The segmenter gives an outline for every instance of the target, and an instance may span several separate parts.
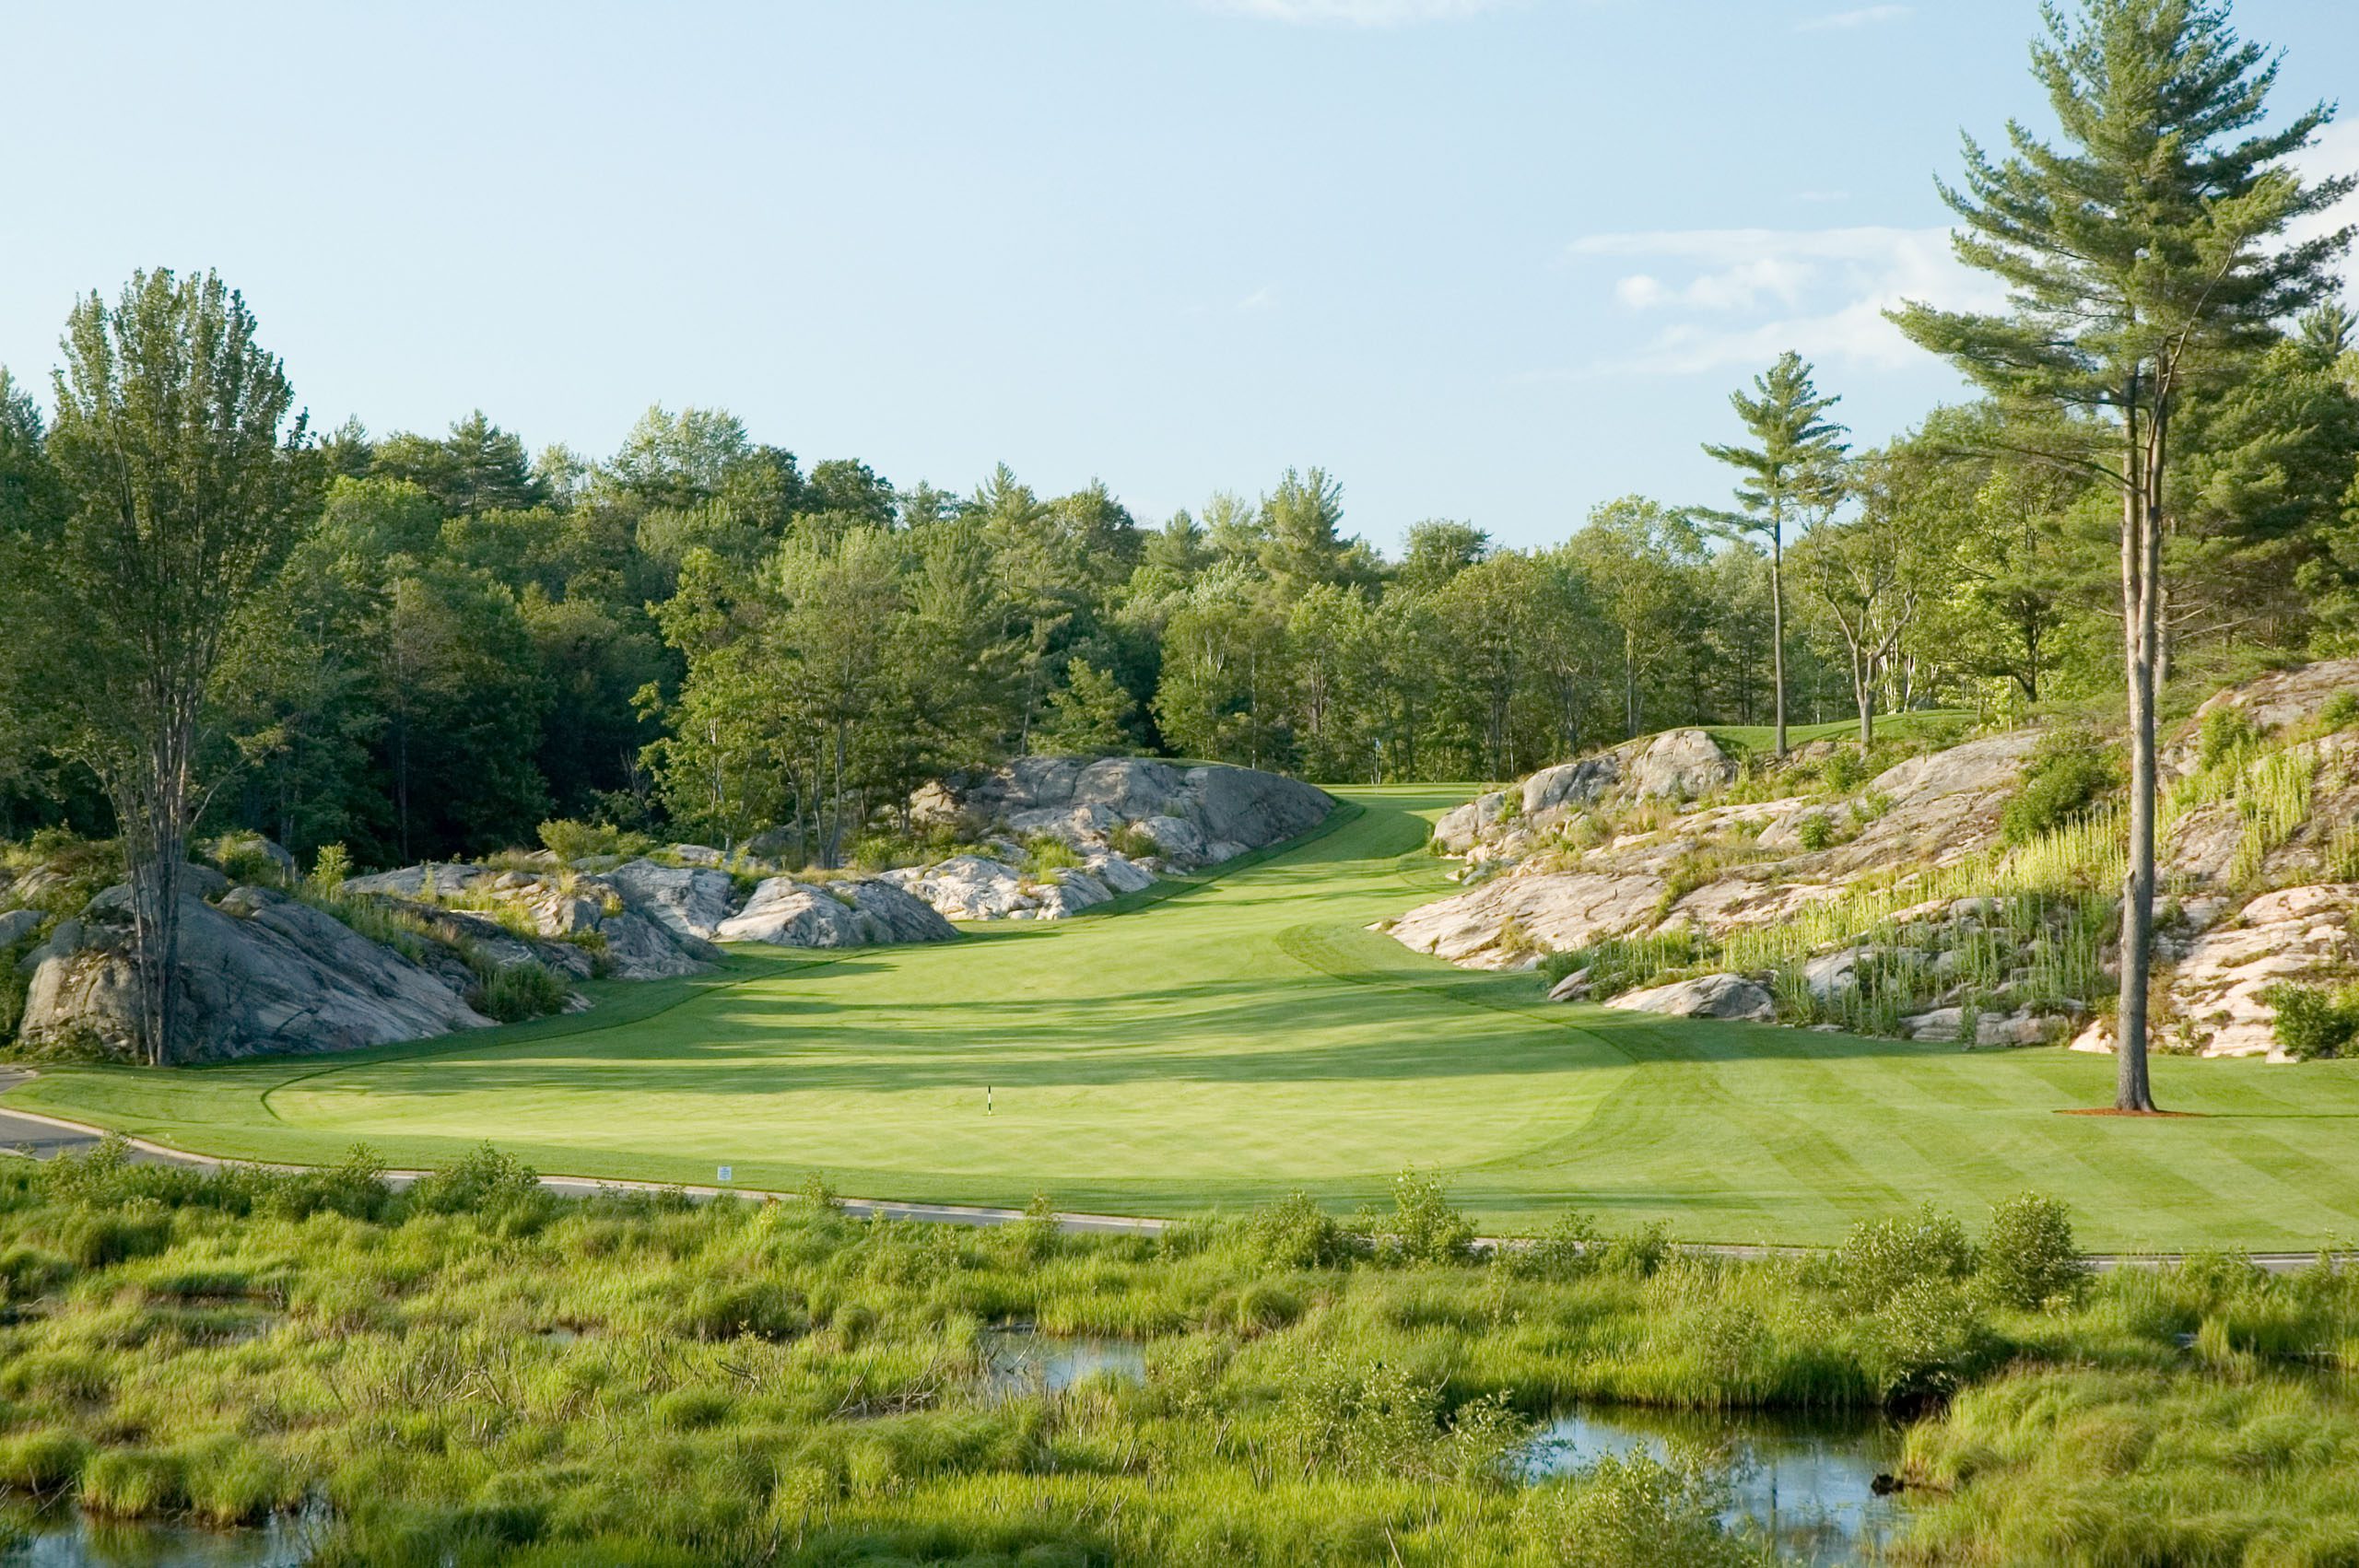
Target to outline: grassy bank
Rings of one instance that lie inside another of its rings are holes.
[[[1560,1482],[1525,1484],[1518,1458],[1540,1416],[1573,1401],[1620,1400],[1685,1409],[1939,1410],[1910,1432],[1911,1479],[1928,1488],[1916,1553],[1930,1562],[1997,1520],[2012,1562],[2333,1562],[2310,1547],[2359,1532],[2350,1485],[2359,1287],[2347,1273],[2273,1279],[2220,1259],[2165,1274],[2077,1279],[2050,1207],[2016,1205],[1981,1238],[1922,1213],[1857,1230],[1832,1258],[1741,1264],[1679,1258],[1649,1232],[1605,1235],[1568,1216],[1541,1246],[1483,1259],[1462,1251],[1471,1225],[1433,1182],[1414,1178],[1354,1224],[1296,1202],[1156,1239],[1071,1237],[1033,1223],[992,1232],[851,1221],[815,1196],[769,1205],[549,1197],[514,1163],[483,1153],[398,1197],[362,1161],[314,1176],[196,1175],[100,1157],[0,1169],[0,1487],[21,1506],[65,1497],[103,1515],[247,1522],[307,1501],[337,1519],[321,1563],[1731,1563],[1766,1561],[1765,1545],[1715,1522],[1722,1455],[1586,1466]],[[991,1377],[991,1329],[1008,1323],[1144,1340],[1145,1375],[1013,1394]],[[2209,1555],[2131,1504],[2194,1485],[2193,1458],[2159,1437],[2237,1410],[2248,1445],[2267,1440],[2268,1483],[2222,1488],[2207,1504]],[[2102,1515],[2107,1551],[2077,1554],[2103,1498],[2042,1524],[2060,1488],[2092,1470],[2126,1479]]]
[[[2157,1060],[2158,1094],[2196,1119],[2142,1123],[2056,1114],[2110,1101],[2110,1061],[2053,1050],[1994,1052],[1544,1004],[1535,977],[1460,972],[1364,928],[1449,889],[1448,866],[1423,852],[1429,822],[1454,791],[1344,790],[1363,811],[1317,839],[1118,917],[978,930],[957,942],[814,957],[774,949],[741,950],[721,976],[602,989],[592,1012],[332,1059],[280,1059],[193,1070],[54,1069],[0,1101],[238,1158],[331,1162],[359,1139],[399,1165],[437,1164],[488,1139],[550,1173],[704,1183],[725,1163],[742,1185],[790,1190],[813,1168],[857,1196],[1019,1206],[1043,1189],[1067,1208],[1168,1215],[1239,1211],[1299,1188],[1338,1211],[1378,1198],[1403,1164],[1459,1172],[1459,1199],[1490,1233],[1533,1231],[1572,1203],[1625,1228],[1661,1221],[1683,1240],[1830,1243],[1857,1221],[1933,1199],[1972,1210],[2027,1186],[2060,1191],[2093,1246],[2308,1248],[2359,1230],[2359,1178],[2346,1130],[2359,1118],[2359,1065]]]

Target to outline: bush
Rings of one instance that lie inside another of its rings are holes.
[[[2074,1236],[2066,1204],[2056,1199],[2028,1191],[1994,1205],[1980,1251],[1975,1281],[1978,1293],[1995,1305],[2028,1310],[2040,1309],[2054,1301],[2076,1299],[2089,1279]]]
[[[1561,1281],[1577,1278],[1598,1270],[1603,1243],[1601,1230],[1594,1215],[1575,1211],[1560,1218],[1528,1246],[1505,1254],[1509,1269],[1530,1278]]]
[[[1823,781],[1833,790],[1847,792],[1865,781],[1870,776],[1870,764],[1865,755],[1856,749],[1839,748],[1823,761],[1820,771]]]
[[[2231,760],[2258,744],[2262,735],[2242,708],[2225,705],[2203,716],[2199,731],[2199,765],[2207,772]]]
[[[2359,986],[2333,993],[2318,988],[2287,983],[2271,987],[2261,995],[2276,1011],[2274,1031],[2280,1047],[2296,1061],[2337,1058],[2359,1035]]]
[[[1555,1561],[1594,1568],[1740,1568],[1765,1561],[1762,1552],[1730,1533],[1723,1522],[1734,1501],[1720,1469],[1707,1455],[1675,1452],[1668,1462],[1643,1448],[1624,1456],[1606,1456],[1562,1480],[1534,1490],[1523,1505],[1523,1525]]]
[[[645,854],[655,846],[652,838],[642,833],[626,832],[610,825],[587,823],[573,819],[557,819],[540,824],[537,833],[544,846],[560,860],[569,863],[597,856],[616,856],[628,859]]]
[[[2080,736],[2066,735],[2044,743],[2028,763],[2020,791],[2006,804],[2001,816],[2001,840],[2010,846],[2025,844],[2082,819],[2122,785],[2121,763],[2110,749]]]
[[[519,1203],[541,1200],[546,1196],[539,1185],[537,1173],[530,1166],[487,1142],[445,1168],[422,1176],[408,1191],[409,1205],[416,1211],[448,1214],[490,1211]]]
[[[1667,1226],[1659,1221],[1613,1237],[1601,1253],[1598,1266],[1605,1273],[1634,1279],[1652,1277],[1669,1260],[1672,1251]]]
[[[282,886],[290,879],[278,862],[264,848],[260,837],[251,834],[230,834],[217,838],[207,848],[207,859],[234,883]]]
[[[1887,1403],[1903,1404],[1946,1396],[1969,1376],[1991,1355],[1994,1342],[1966,1293],[1949,1281],[1929,1276],[1907,1280],[1860,1325],[1861,1363]]]
[[[496,970],[479,986],[471,1000],[479,1011],[503,1024],[513,1024],[562,1012],[569,993],[564,982],[540,963],[528,961]]]
[[[1824,812],[1813,811],[1802,817],[1797,827],[1797,839],[1801,848],[1807,852],[1816,852],[1829,848],[1835,839],[1835,830],[1832,821]]]
[[[1026,858],[1028,869],[1037,872],[1082,867],[1085,863],[1084,858],[1069,845],[1050,835],[1036,834],[1025,840]]]
[[[340,893],[342,883],[351,875],[352,866],[347,848],[340,842],[323,846],[317,851],[309,879],[311,887],[319,896],[325,898],[336,897]]]
[[[1308,1194],[1297,1189],[1280,1200],[1253,1211],[1241,1226],[1250,1246],[1266,1266],[1287,1269],[1332,1268],[1349,1259],[1360,1250],[1356,1239],[1341,1223],[1322,1210]]]
[[[1412,1167],[1396,1177],[1393,1186],[1395,1209],[1385,1227],[1390,1249],[1403,1260],[1438,1263],[1462,1261],[1468,1255],[1476,1232],[1473,1220],[1449,1204],[1446,1182],[1437,1176],[1421,1175]]]
[[[1164,851],[1151,833],[1138,824],[1119,824],[1108,836],[1109,848],[1115,852],[1133,860],[1159,857]]]
[[[2341,691],[2334,694],[2321,708],[2318,721],[2320,731],[2330,733],[2359,725],[2359,692]]]
[[[1975,1251],[1961,1223],[1929,1202],[1912,1218],[1862,1222],[1853,1226],[1832,1260],[1838,1286],[1860,1307],[1875,1307],[1918,1283],[1954,1285],[1975,1271]]]
[[[355,1144],[336,1164],[274,1178],[264,1189],[260,1206],[267,1212],[293,1220],[322,1212],[331,1212],[353,1219],[372,1221],[381,1219],[391,1206],[393,1195],[381,1159],[366,1144]]]

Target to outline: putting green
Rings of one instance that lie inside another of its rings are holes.
[[[2138,1121],[2058,1115],[2110,1099],[2111,1061],[2048,1049],[1978,1053],[1760,1026],[1689,1023],[1544,1003],[1534,977],[1461,973],[1364,928],[1447,889],[1443,865],[1422,852],[1429,820],[1465,790],[1339,790],[1347,803],[1323,832],[1259,863],[1062,924],[978,929],[954,944],[819,954],[738,951],[722,974],[684,981],[603,986],[590,1013],[364,1054],[182,1070],[53,1068],[6,1101],[214,1154],[317,1162],[365,1141],[393,1164],[434,1163],[487,1138],[551,1173],[704,1183],[725,1163],[744,1187],[792,1188],[815,1167],[851,1195],[1013,1205],[1045,1191],[1064,1208],[1155,1214],[1237,1208],[1298,1187],[1342,1208],[1375,1197],[1404,1164],[1447,1173],[1459,1200],[1496,1229],[1535,1229],[1567,1205],[1591,1209],[1614,1225],[1661,1218],[1685,1240],[1826,1242],[1857,1219],[1933,1199],[1974,1220],[1989,1200],[2031,1187],[2070,1198],[2092,1246],[2296,1248],[2359,1234],[2359,1065],[2157,1060],[2159,1097],[2202,1118]]]

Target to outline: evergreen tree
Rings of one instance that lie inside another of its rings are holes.
[[[2281,322],[2327,298],[2348,231],[2288,240],[2288,226],[2333,205],[2355,187],[2348,177],[2305,185],[2286,164],[2330,118],[2324,104],[2261,130],[2278,64],[2231,30],[2226,6],[2197,0],[2084,0],[2071,13],[2052,7],[2033,66],[2064,135],[2060,146],[2011,123],[2012,156],[1996,161],[1968,138],[1964,189],[1942,188],[1965,226],[1954,240],[1960,259],[2008,285],[2013,307],[2006,315],[1945,311],[1917,302],[1894,314],[1902,330],[2006,401],[2064,410],[2084,440],[2052,454],[2118,489],[2121,603],[2131,756],[2130,849],[2122,911],[2117,1108],[2154,1110],[2147,1062],[2147,1005],[2154,890],[2156,683],[2165,627],[2164,544],[2175,418],[2189,396],[2267,344]]]
[[[1755,446],[1706,444],[1707,454],[1739,470],[1738,511],[1708,514],[1731,535],[1758,537],[1766,543],[1771,568],[1772,652],[1776,755],[1788,753],[1784,556],[1794,533],[1833,510],[1842,492],[1845,427],[1823,417],[1840,399],[1816,392],[1810,365],[1790,351],[1754,381],[1755,396],[1734,392],[1730,400]]]

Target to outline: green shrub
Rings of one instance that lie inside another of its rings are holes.
[[[527,961],[495,970],[477,989],[470,1001],[481,1012],[501,1023],[512,1024],[557,1013],[564,1009],[569,993],[563,980],[538,962]]]
[[[1063,841],[1050,835],[1035,834],[1025,841],[1027,867],[1037,873],[1063,869],[1079,868],[1086,863],[1082,855]]]
[[[1513,1249],[1503,1255],[1511,1271],[1532,1278],[1559,1281],[1575,1279],[1599,1269],[1602,1246],[1602,1235],[1595,1216],[1577,1210],[1559,1218],[1527,1246]]]
[[[1978,1293],[1995,1305],[2034,1311],[2053,1302],[2075,1300],[2087,1284],[2088,1274],[2074,1236],[2067,1206],[2057,1199],[2027,1191],[1994,1204],[1977,1262],[1975,1282]]]
[[[257,836],[250,834],[230,834],[217,838],[206,848],[206,859],[234,883],[281,886],[288,880],[279,862],[269,854]]]
[[[1285,1269],[1331,1268],[1349,1259],[1360,1250],[1358,1240],[1305,1193],[1297,1189],[1280,1199],[1253,1211],[1241,1228],[1251,1248],[1266,1266]]]
[[[1616,1235],[1607,1242],[1598,1260],[1602,1272],[1621,1277],[1637,1279],[1652,1277],[1669,1260],[1672,1250],[1667,1225],[1658,1221]]]
[[[413,1211],[451,1215],[472,1211],[492,1212],[515,1204],[540,1200],[546,1196],[539,1185],[538,1174],[530,1166],[487,1142],[449,1165],[420,1177],[408,1190],[408,1205]]]
[[[1521,1507],[1523,1526],[1553,1561],[1590,1568],[1749,1568],[1765,1561],[1761,1550],[1732,1535],[1723,1522],[1733,1502],[1723,1469],[1707,1454],[1676,1450],[1668,1461],[1643,1448],[1625,1455],[1608,1455],[1564,1479],[1534,1489]]]
[[[2059,735],[2043,743],[2027,764],[2020,791],[2006,804],[2001,815],[2001,838],[2009,846],[2022,846],[2083,819],[2122,785],[2120,762],[2112,750],[2079,735]]]
[[[340,894],[342,884],[352,874],[352,866],[347,848],[339,842],[323,846],[317,852],[309,880],[311,887],[320,896],[332,897]]]
[[[1920,1281],[1952,1286],[1973,1273],[1976,1260],[1973,1247],[1961,1223],[1929,1202],[1915,1216],[1862,1222],[1853,1226],[1831,1260],[1838,1285],[1855,1305],[1872,1308]]]
[[[1860,751],[1847,747],[1840,747],[1824,760],[1820,769],[1820,777],[1828,787],[1837,791],[1847,792],[1862,783],[1871,776],[1869,760]]]
[[[374,1221],[385,1217],[393,1199],[381,1159],[366,1144],[356,1144],[334,1165],[292,1174],[269,1183],[258,1206],[264,1211],[289,1219],[302,1219],[323,1211],[352,1219]]]
[[[1423,1175],[1413,1167],[1401,1173],[1393,1182],[1394,1211],[1383,1223],[1388,1250],[1403,1260],[1438,1263],[1461,1261],[1468,1256],[1476,1228],[1471,1218],[1449,1205],[1446,1182],[1438,1176]]]
[[[1824,812],[1813,811],[1802,817],[1797,826],[1797,840],[1801,848],[1807,852],[1817,852],[1830,848],[1836,837],[1833,822]]]
[[[644,833],[627,832],[610,825],[587,823],[572,819],[557,819],[540,824],[537,833],[544,846],[561,861],[569,863],[593,857],[611,856],[629,859],[646,854],[654,848],[654,840]]]
[[[1124,823],[1117,825],[1108,836],[1109,846],[1114,852],[1134,860],[1158,857],[1163,853],[1161,846],[1148,831],[1139,825]]]
[[[2199,731],[2199,766],[2207,772],[2255,747],[2261,739],[2260,732],[2242,708],[2224,705],[2203,716]]]
[[[1859,1353],[1863,1367],[1886,1404],[1906,1405],[1948,1395],[1986,1363],[1993,1352],[1993,1340],[1966,1292],[1951,1281],[1930,1275],[1907,1280],[1858,1325]]]
[[[2359,987],[2346,988],[2338,993],[2309,986],[2287,983],[2271,987],[2261,997],[2276,1010],[2274,1031],[2280,1048],[2297,1061],[2338,1057],[2359,1035]]]
[[[2359,725],[2359,692],[2344,690],[2335,693],[2321,708],[2318,721],[2320,731],[2331,733]]]

